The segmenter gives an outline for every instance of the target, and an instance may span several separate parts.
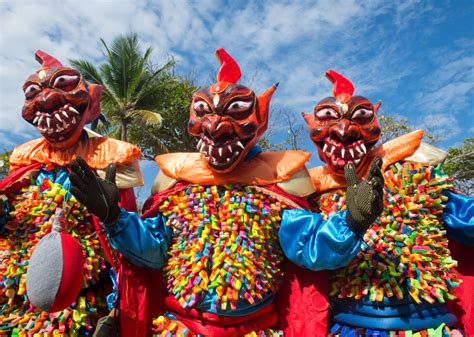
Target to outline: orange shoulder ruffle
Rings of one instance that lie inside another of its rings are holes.
[[[420,145],[424,132],[423,130],[418,130],[396,138],[383,144],[377,148],[369,152],[366,159],[362,164],[363,165],[358,171],[359,176],[361,177],[366,175],[374,158],[379,155],[383,160],[382,171],[384,171],[392,164],[408,157],[414,154]],[[333,172],[328,166],[319,166],[309,170],[315,188],[318,193],[322,193],[334,189],[345,188],[346,184],[344,176]]]
[[[281,182],[287,180],[294,174],[301,169],[305,167],[305,163],[310,157],[310,153],[299,151],[279,151],[275,152],[260,153],[253,158],[238,165],[232,172],[220,174],[210,170],[206,165],[200,153],[176,153],[160,155],[155,158],[155,160],[161,169],[167,176],[180,181],[185,181],[193,184],[208,185],[221,185],[230,184],[253,185],[267,185]]]
[[[36,139],[16,147],[10,157],[11,172],[21,167],[35,162],[47,165],[65,166],[78,156],[83,157],[88,164],[94,169],[104,170],[108,164],[113,163],[120,165],[126,165],[132,163],[140,158],[141,152],[139,148],[129,143],[105,137],[95,137],[80,141],[74,146],[66,150],[59,150],[52,147],[44,138]]]

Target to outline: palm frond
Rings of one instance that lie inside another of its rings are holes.
[[[139,120],[144,123],[149,125],[160,126],[162,122],[162,118],[161,114],[153,111],[147,110],[133,110],[135,111],[131,112],[130,116]]]

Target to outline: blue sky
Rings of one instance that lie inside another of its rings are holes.
[[[41,1],[1,1],[0,7],[0,147],[10,148],[38,136],[36,131],[20,118],[23,96],[20,87],[28,75],[38,68],[33,51],[42,49],[65,63],[71,58],[85,58],[99,64],[102,60],[99,37],[109,42],[118,34],[137,32],[143,44],[154,46],[154,62],[161,65],[172,54],[178,62],[177,73],[194,78],[198,84],[207,84],[218,67],[214,54],[215,47],[225,47],[240,64],[243,74],[241,82],[260,92],[275,82],[281,83],[272,101],[298,116],[301,111],[310,112],[317,101],[330,94],[331,85],[324,77],[324,71],[331,68],[344,74],[355,84],[356,92],[374,101],[383,100],[382,110],[387,114],[406,117],[414,127],[426,129],[438,136],[437,146],[446,149],[474,135],[474,1],[381,1],[377,0],[357,1],[344,0],[300,1],[146,1]],[[281,117],[273,115],[270,122],[274,135],[286,132]],[[147,186],[152,181],[157,169],[153,162],[143,164]],[[314,148],[306,138],[301,144],[303,149],[313,152]],[[148,193],[148,186],[142,189],[142,198]],[[318,164],[314,158],[310,165]]]

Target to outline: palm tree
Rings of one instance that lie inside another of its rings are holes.
[[[135,121],[155,125],[160,125],[162,121],[161,113],[153,110],[156,104],[157,91],[162,90],[160,79],[170,67],[174,66],[174,60],[170,59],[165,65],[156,69],[150,63],[152,48],[148,47],[144,53],[141,52],[137,34],[121,35],[115,38],[110,47],[101,39],[104,49],[104,54],[106,61],[97,68],[91,63],[85,60],[70,60],[71,64],[83,74],[85,80],[94,83],[100,84],[105,88],[101,100],[102,110],[110,123],[112,134],[120,135],[121,140],[128,141],[128,127]]]

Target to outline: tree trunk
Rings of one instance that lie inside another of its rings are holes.
[[[122,122],[121,131],[121,140],[123,141],[127,141],[128,124],[126,121],[124,121]]]

